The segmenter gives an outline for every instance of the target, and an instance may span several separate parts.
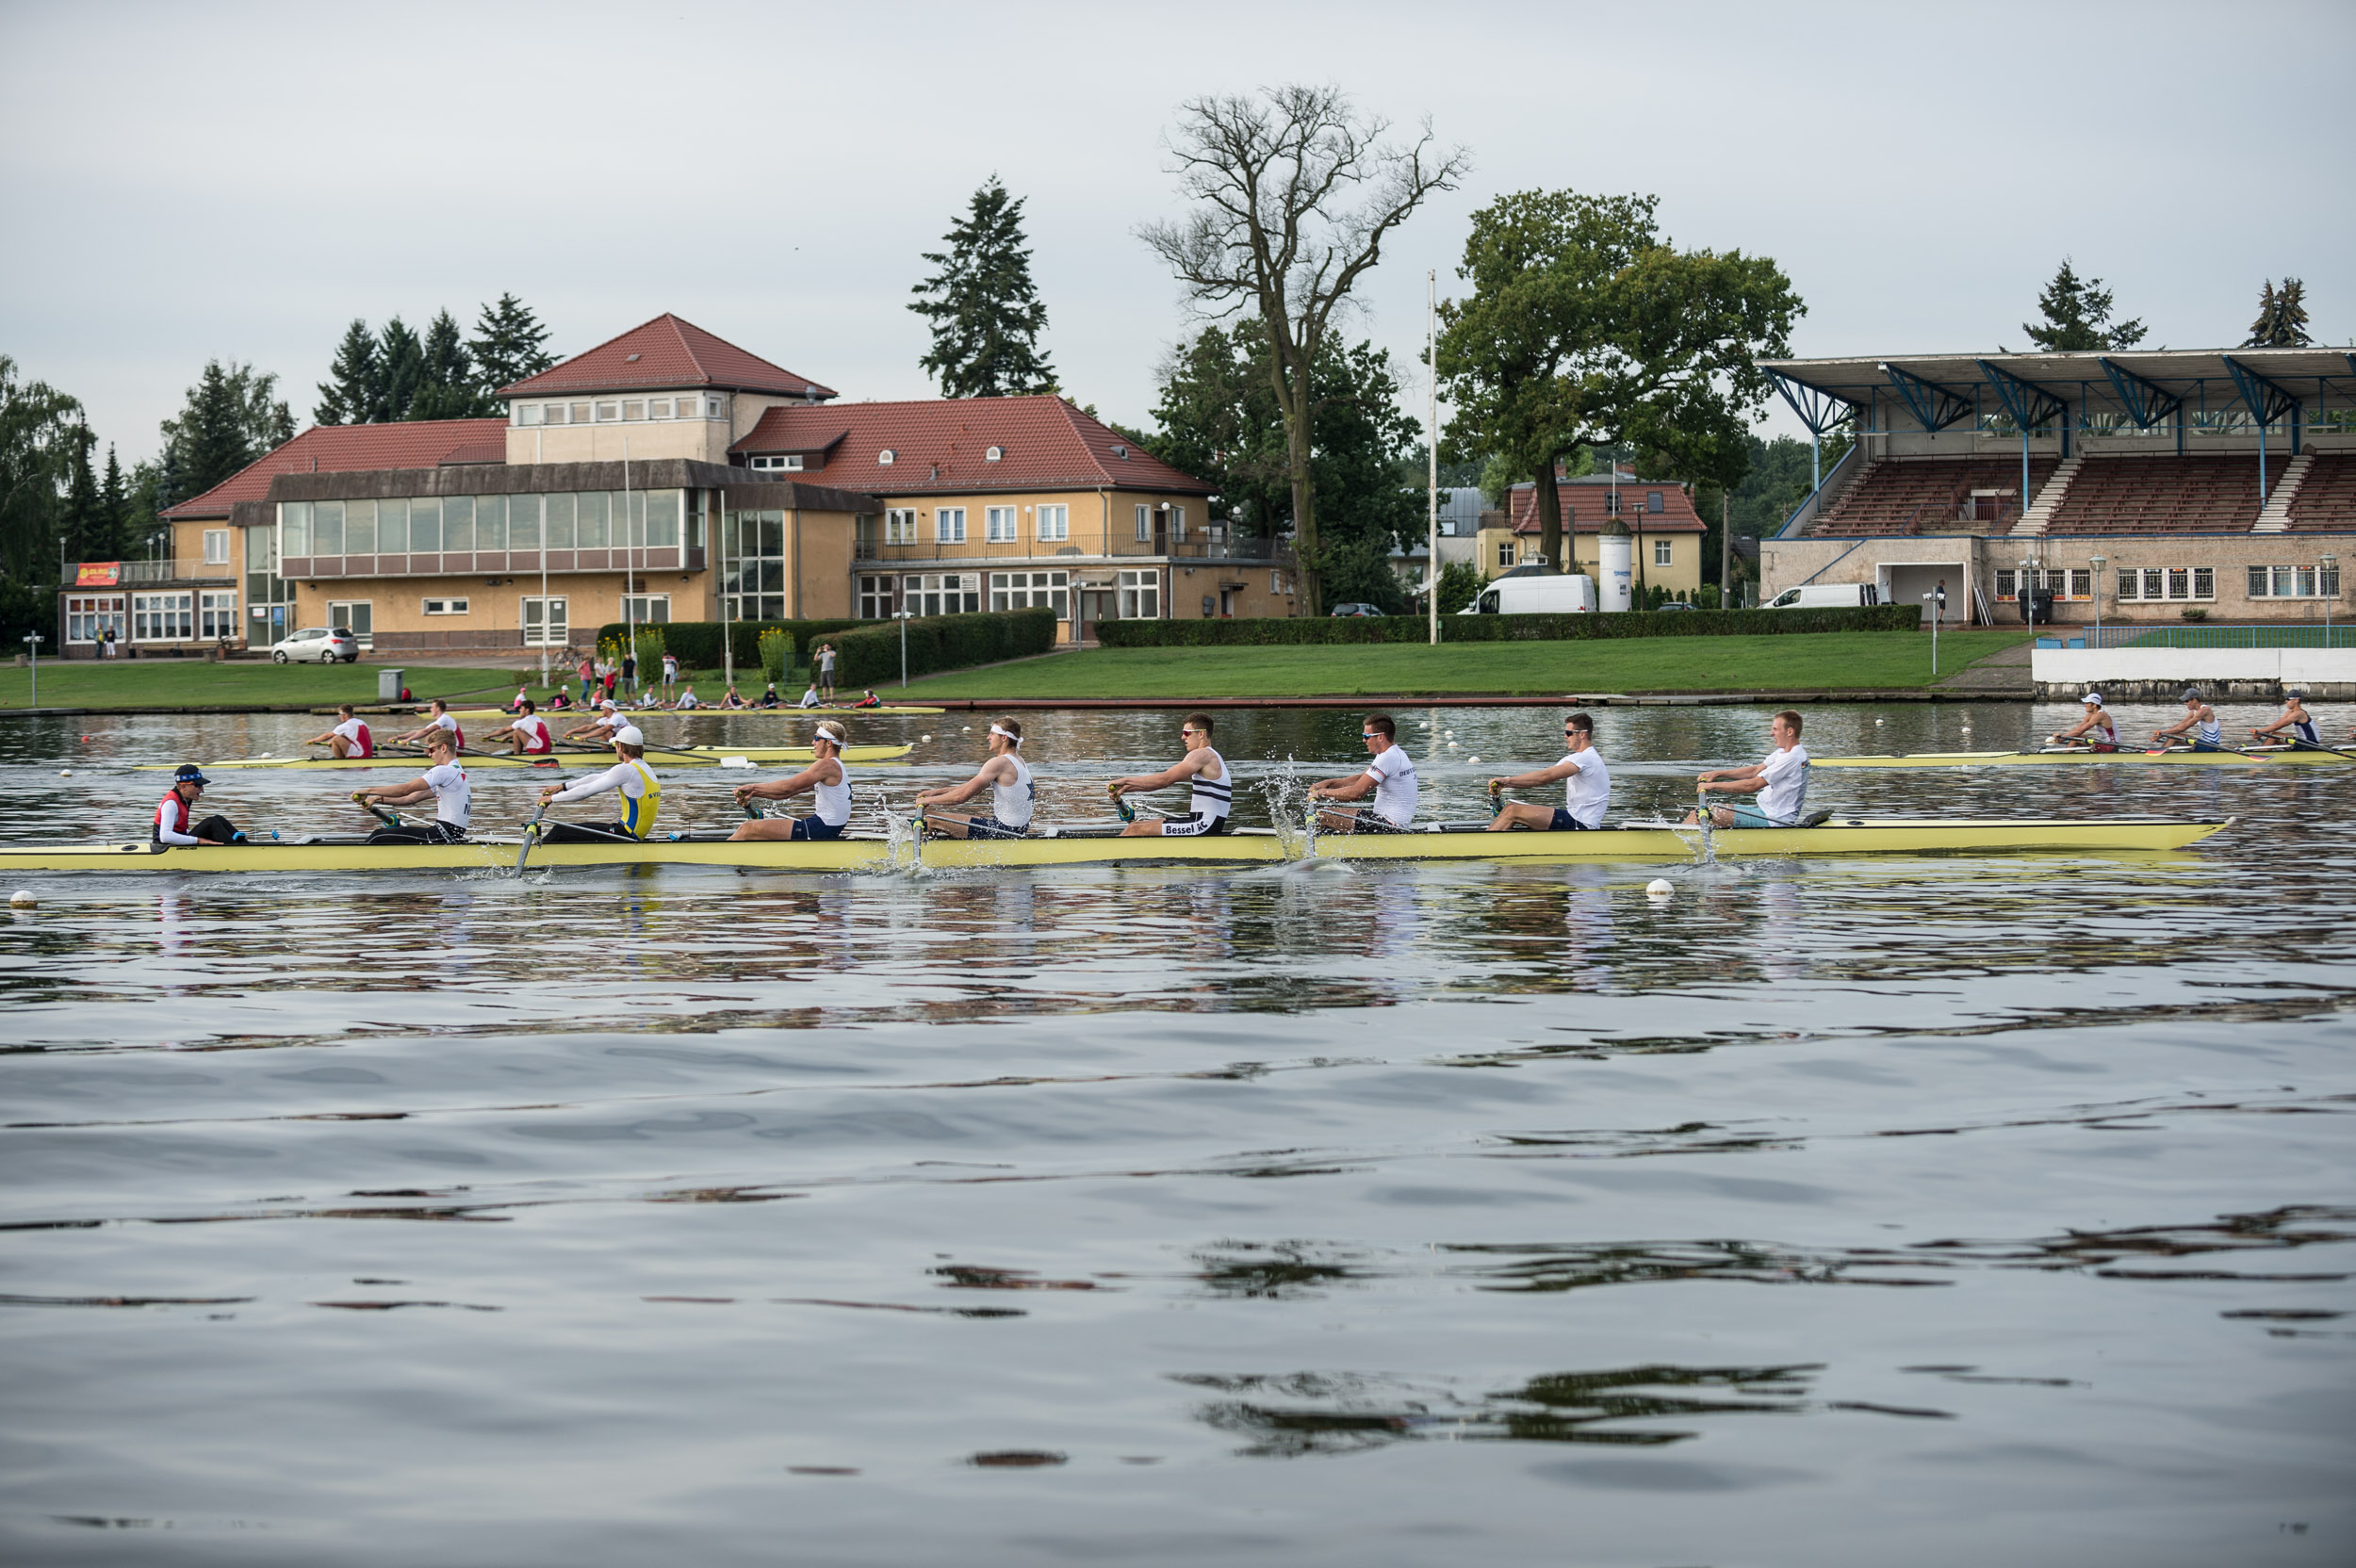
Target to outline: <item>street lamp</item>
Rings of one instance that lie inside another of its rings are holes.
[[[2094,608],[2095,646],[2101,646],[2101,590],[2102,583],[2102,575],[2107,558],[2101,555],[2090,556]]]
[[[38,708],[38,665],[39,646],[46,639],[41,632],[26,633],[23,640],[27,645],[29,656],[31,691],[28,707]]]
[[[2335,580],[2336,555],[2331,553],[2319,554],[2318,590],[2324,590],[2326,580],[2331,580],[2330,591],[2324,595],[2327,637],[2325,645],[2328,649],[2331,645],[2331,631],[2332,600],[2337,597],[2337,584]]]
[[[900,622],[901,679],[900,684],[904,690],[908,684],[907,624],[914,615],[913,612],[904,609],[893,612],[893,618]]]

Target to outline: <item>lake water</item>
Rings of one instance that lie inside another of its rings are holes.
[[[2356,939],[2348,917],[2356,771],[2119,767],[1817,774],[1813,804],[1907,813],[2236,816],[2234,828],[2178,857],[1748,861],[1720,868],[1437,866],[1095,870],[828,878],[677,872],[440,877],[24,879],[41,905],[1,924],[0,1558],[22,1562],[450,1565],[1071,1563],[2330,1564],[2356,1560]],[[1,837],[141,838],[163,776],[123,765],[284,750],[321,721],[278,717],[16,721],[0,729]],[[1694,764],[1759,755],[1763,710],[1603,710],[1621,813],[1683,805]],[[1478,779],[1558,756],[1550,710],[1405,709],[1403,735],[1446,815],[1482,815]],[[1101,813],[1101,779],[1174,758],[1176,713],[1024,714],[1051,815]],[[1818,754],[2018,745],[2070,710],[1999,704],[1810,709]],[[349,776],[224,774],[205,802],[253,828],[354,830]],[[1247,787],[1278,759],[1349,768],[1355,713],[1221,714]],[[967,772],[986,718],[860,719],[856,739],[919,742],[911,767],[863,773],[894,795]],[[736,773],[670,774],[665,818],[721,823]],[[478,830],[521,819],[536,778],[478,769]],[[796,725],[709,719],[666,734],[773,738]]]

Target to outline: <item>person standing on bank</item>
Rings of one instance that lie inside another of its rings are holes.
[[[1788,827],[1808,825],[1805,820],[1809,755],[1800,743],[1803,721],[1797,711],[1787,710],[1773,715],[1770,731],[1774,748],[1762,762],[1741,768],[1705,772],[1696,776],[1700,793],[1754,797],[1711,808],[1711,822],[1720,828]],[[1697,823],[1696,813],[1689,812],[1684,820],[1689,825]]]
[[[964,784],[921,792],[916,801],[924,809],[924,825],[938,835],[954,838],[1022,838],[1028,833],[1035,808],[1036,787],[1030,771],[1018,753],[1023,741],[1021,724],[1008,717],[991,723],[989,734],[989,755],[973,777]],[[991,810],[988,815],[973,816],[952,814],[931,808],[960,804],[987,792],[991,795]]]
[[[1181,740],[1188,749],[1180,762],[1157,775],[1128,776],[1113,780],[1107,787],[1117,805],[1126,793],[1153,792],[1192,780],[1188,815],[1182,817],[1142,819],[1130,822],[1121,836],[1193,837],[1221,834],[1229,831],[1232,808],[1232,772],[1213,744],[1214,720],[1204,712],[1187,714],[1182,722]]]
[[[1488,792],[1494,798],[1508,789],[1537,789],[1566,780],[1564,806],[1547,807],[1516,802],[1504,804],[1488,825],[1492,832],[1520,827],[1544,831],[1596,830],[1602,828],[1612,788],[1608,766],[1593,744],[1594,721],[1588,713],[1577,712],[1565,718],[1563,729],[1567,755],[1553,766],[1511,776],[1494,777],[1488,781]]]
[[[1371,759],[1364,773],[1321,780],[1311,785],[1308,793],[1312,801],[1347,801],[1373,797],[1371,809],[1340,810],[1329,808],[1317,811],[1318,829],[1336,833],[1405,831],[1418,808],[1419,788],[1412,760],[1395,743],[1396,726],[1389,714],[1368,714],[1362,725],[1361,738]]]
[[[817,665],[817,681],[823,703],[832,705],[835,701],[835,680],[836,652],[830,642],[819,644],[814,655]]]
[[[832,719],[818,725],[812,736],[813,762],[798,774],[772,782],[738,786],[733,792],[739,806],[748,808],[753,799],[784,799],[807,791],[812,793],[815,814],[808,817],[772,816],[745,822],[730,835],[731,841],[824,841],[838,838],[850,822],[851,792],[848,773],[839,758],[846,740],[844,728]]]
[[[448,733],[437,728],[430,730],[424,743],[430,764],[423,775],[401,785],[355,792],[352,798],[362,805],[403,806],[421,803],[430,797],[435,804],[435,818],[431,824],[387,825],[371,833],[367,841],[371,844],[454,843],[464,841],[470,821],[471,792],[465,772],[457,765],[454,743]]]
[[[156,807],[152,832],[153,842],[176,847],[203,847],[242,842],[246,837],[226,819],[217,814],[199,821],[192,821],[193,810],[208,782],[196,764],[183,764],[175,770],[174,781]]]
[[[544,824],[539,831],[546,843],[589,843],[642,841],[650,836],[661,807],[662,785],[651,768],[643,760],[645,739],[636,726],[626,726],[617,732],[613,743],[618,761],[605,772],[569,786],[548,785],[539,794],[543,805],[564,804],[613,792],[619,797],[623,814],[618,821],[602,825]]]
[[[347,703],[337,706],[339,722],[329,730],[307,741],[306,745],[331,745],[335,759],[341,760],[352,758],[367,759],[374,756],[370,730],[366,723],[357,717],[353,704]]]
[[[666,648],[662,658],[661,672],[662,696],[666,703],[675,700],[679,667],[677,656]]]

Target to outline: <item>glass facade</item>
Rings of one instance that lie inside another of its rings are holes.
[[[781,510],[727,512],[720,520],[720,564],[722,590],[730,620],[773,620],[785,618],[787,570],[785,513]]]
[[[281,557],[309,558],[354,555],[400,555],[588,549],[668,549],[703,544],[702,495],[675,490],[454,497],[281,503],[279,529],[248,531],[275,535],[269,560],[273,567]]]

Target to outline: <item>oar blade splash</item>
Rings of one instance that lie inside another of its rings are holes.
[[[524,828],[512,875],[515,880],[522,877],[532,848],[539,841],[541,823],[549,803],[544,799]]]

